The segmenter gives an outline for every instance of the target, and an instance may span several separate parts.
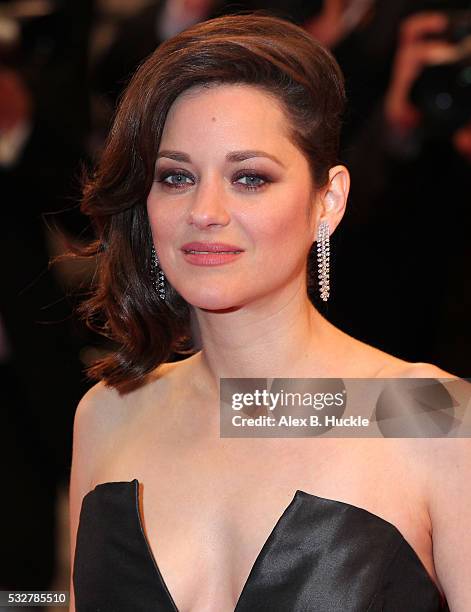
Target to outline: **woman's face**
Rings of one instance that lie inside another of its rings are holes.
[[[315,237],[316,220],[313,210],[316,194],[312,181],[307,160],[288,138],[286,118],[274,98],[261,90],[247,85],[220,85],[209,88],[192,88],[177,98],[168,113],[159,149],[154,182],[146,202],[154,242],[161,266],[168,280],[189,304],[200,308],[215,310],[234,308],[274,298],[276,294],[289,296],[305,286],[307,253]],[[214,248],[220,253],[203,253]],[[236,250],[240,253],[220,252]]]

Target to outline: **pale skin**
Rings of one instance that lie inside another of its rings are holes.
[[[388,377],[392,376],[453,377],[430,363],[409,363],[356,340],[332,325],[310,304],[305,287],[306,257],[321,219],[327,219],[332,234],[344,214],[349,188],[349,172],[341,164],[330,169],[328,183],[320,189],[313,185],[307,160],[288,138],[286,118],[278,103],[263,91],[247,85],[226,85],[204,90],[195,89],[179,97],[168,113],[156,165],[156,178],[146,203],[156,249],[167,279],[193,307],[203,349],[185,361],[158,367],[144,387],[123,397],[99,383],[86,394],[77,408],[70,492],[71,560],[73,564],[76,533],[82,497],[98,483],[137,478],[143,484],[141,513],[149,543],[179,611],[204,612],[233,611],[257,554],[297,489],[362,507],[393,523],[413,547],[433,581],[446,594],[452,612],[464,612],[471,607],[468,585],[471,578],[471,495],[466,485],[471,471],[471,447],[466,440],[291,438],[219,438],[219,377]],[[242,256],[227,265],[200,268],[183,261],[179,246],[193,240],[221,241],[244,248]],[[239,161],[227,161],[234,151],[257,151],[259,156]],[[271,182],[248,178],[244,172],[268,177]],[[263,185],[259,190],[248,190],[246,184]]]

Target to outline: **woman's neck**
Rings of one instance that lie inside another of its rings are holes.
[[[282,295],[275,298],[271,295],[269,300],[257,302],[230,312],[211,312],[199,310],[195,312],[202,349],[199,355],[200,365],[206,372],[213,384],[219,386],[219,378],[231,378],[314,377],[324,375],[345,335],[327,321],[312,305],[305,292],[305,288],[300,288],[288,297]]]

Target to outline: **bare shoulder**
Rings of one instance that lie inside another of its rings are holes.
[[[73,431],[71,476],[70,483],[70,496],[79,501],[90,488],[95,467],[106,454],[116,431],[129,417],[129,394],[121,396],[116,389],[100,381],[91,387],[83,396],[77,406],[75,413]],[[133,392],[133,396],[139,393]]]
[[[440,376],[451,377],[452,375],[432,364],[420,362],[411,362],[384,351],[366,342],[344,332],[340,332],[341,341],[339,343],[342,348],[343,355],[348,355],[349,360],[347,367],[347,371],[352,371],[354,376],[378,378],[407,378],[436,377]]]
[[[405,362],[402,371],[402,376],[409,378],[448,378],[457,379],[457,376],[433,364],[424,362],[419,362],[411,363]]]
[[[103,439],[115,419],[114,408],[119,405],[118,392],[106,386],[103,382],[99,382],[89,389],[84,395],[78,404],[75,412],[73,432],[72,453],[72,460],[69,485],[69,518],[71,567],[70,586],[71,601],[69,611],[74,612],[75,608],[75,602],[73,586],[73,572],[77,531],[83,499],[90,489],[91,477],[98,455],[101,451],[103,444]]]
[[[120,396],[117,390],[100,381],[91,387],[83,396],[77,406],[74,418],[72,449],[72,459],[69,496],[71,505],[80,503],[82,498],[89,491],[93,470],[97,462],[113,432],[125,415],[125,401]]]
[[[125,394],[101,381],[92,386],[83,396],[76,408],[73,432],[73,461],[74,475],[78,480],[92,484],[94,470],[103,460],[112,455],[117,439],[134,425],[146,411],[153,410],[160,404],[165,404],[171,394],[178,385],[178,362],[161,364],[147,375],[142,385],[138,388]]]
[[[95,384],[84,394],[77,406],[74,419],[71,468],[69,486],[69,517],[71,568],[73,569],[77,531],[79,524],[81,509],[84,497],[91,491],[96,467],[112,450],[117,438],[117,433],[128,425],[131,419],[135,418],[145,403],[145,398],[149,388],[165,384],[168,372],[172,370],[172,364],[163,364],[150,374],[146,383],[140,388],[132,392],[121,395],[115,388],[108,386],[102,381]],[[75,605],[71,572],[70,590],[71,594],[71,603],[70,612],[74,612]]]
[[[86,434],[87,439],[90,435],[95,441],[102,431],[106,431],[118,419],[118,413],[122,411],[124,403],[117,390],[107,385],[102,380],[91,387],[83,396],[77,406],[74,421],[74,438],[81,437]]]
[[[376,378],[418,378],[428,378],[437,380],[443,384],[453,396],[455,405],[465,406],[471,397],[471,384],[465,380],[445,370],[434,364],[425,362],[410,362],[364,344],[363,349],[368,356],[372,365],[371,371],[376,371]],[[441,460],[442,453],[450,452],[449,462],[453,463],[453,453],[460,452],[459,447],[467,448],[468,443],[466,439],[450,438],[425,438],[408,437],[404,438],[391,438],[387,443],[398,447],[398,451],[406,455],[419,466],[425,479],[431,478],[431,482],[437,482],[436,476],[440,469],[436,470],[435,463]]]
[[[423,362],[409,362],[394,358],[381,369],[381,376],[394,378],[421,379],[433,379],[446,388],[455,408],[455,417],[460,418],[460,414],[456,411],[457,406],[462,411],[471,397],[471,384],[465,380],[431,363]],[[436,480],[437,471],[435,465],[435,461],[441,461],[440,457],[448,448],[452,454],[463,442],[456,438],[444,437],[398,438],[395,442],[402,447],[404,452],[409,452],[422,467],[425,474],[433,475],[432,482]],[[432,407],[437,407],[432,396],[426,396]],[[439,401],[442,395],[437,395]],[[464,447],[468,443],[464,442]]]
[[[453,482],[458,483],[464,474],[460,469],[467,471],[467,480],[471,479],[471,438],[465,437],[440,437],[436,438],[411,439],[411,443],[420,450],[425,461],[424,465],[429,475],[430,489],[433,499],[433,491],[445,490],[448,485],[454,486]],[[398,375],[407,378],[431,378],[442,382],[452,396],[455,410],[455,417],[459,418],[466,413],[466,409],[470,405],[471,393],[471,385],[468,379],[464,379],[431,363],[419,362],[407,364]]]
[[[121,394],[114,388],[101,381],[92,386],[84,395],[77,406],[74,425],[74,437],[79,435],[84,431],[97,442],[99,438],[103,439],[103,436],[107,436],[116,428],[124,424],[139,412],[140,407],[145,403],[147,396],[151,390],[157,389],[162,393],[172,379],[171,373],[176,369],[176,363],[163,363],[146,376],[145,384],[135,390],[125,394]]]
[[[461,465],[471,457],[471,439],[463,437],[443,437],[430,438],[409,438],[401,439],[401,443],[416,455],[416,459],[420,461],[430,483],[430,492],[435,488],[443,488],[442,478],[450,482],[457,473],[453,469],[453,465],[457,464]],[[455,418],[461,419],[466,413],[471,397],[471,385],[468,381],[431,363],[421,362],[412,363],[404,362],[403,364],[399,364],[392,370],[397,378],[428,378],[436,380],[444,385],[451,397],[455,412]],[[471,470],[468,476],[471,477]]]
[[[376,377],[409,378],[458,378],[453,374],[448,372],[433,364],[424,362],[411,362],[392,355],[381,350],[362,343],[364,351],[369,357],[371,363],[376,365]]]
[[[468,587],[471,581],[471,508],[471,437],[439,437],[437,438],[415,438],[396,440],[402,454],[408,457],[419,470],[423,487],[425,502],[429,517],[433,544],[433,559],[438,579],[445,593],[450,609],[463,612],[471,609],[471,592]],[[398,371],[398,377],[413,378],[433,378],[444,384],[454,396],[455,404],[462,402],[465,407],[470,406],[471,386],[469,382],[431,363],[405,363]]]
[[[428,520],[432,541],[433,561],[438,581],[444,592],[451,611],[462,612],[471,611],[471,592],[468,586],[471,582],[471,501],[471,437],[439,437],[437,438],[404,438],[384,441],[393,446],[399,455],[406,460],[411,467],[410,472],[416,472],[418,487]],[[471,394],[471,383],[431,363],[421,362],[414,363],[391,360],[389,364],[389,371],[393,377],[404,378],[429,378],[437,380],[446,387],[454,397],[454,406],[461,404],[469,410]]]

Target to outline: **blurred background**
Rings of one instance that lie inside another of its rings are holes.
[[[195,0],[0,0],[0,192],[2,216],[0,249],[0,407],[2,488],[0,526],[0,590],[69,590],[68,484],[70,472],[73,417],[78,401],[91,385],[82,369],[108,348],[72,314],[94,272],[80,261],[49,263],[66,250],[66,240],[87,241],[94,236],[87,219],[79,210],[81,172],[99,157],[119,96],[134,70],[162,41],[197,22],[226,13],[263,8],[300,25],[333,51],[345,74],[349,103],[342,136],[341,160],[351,170],[352,186],[347,213],[331,239],[331,294],[327,307],[320,301],[315,303],[328,319],[348,333],[383,350],[410,361],[432,362],[460,377],[471,377],[471,300],[470,277],[471,249],[471,3],[458,0],[289,0],[232,2]]]

